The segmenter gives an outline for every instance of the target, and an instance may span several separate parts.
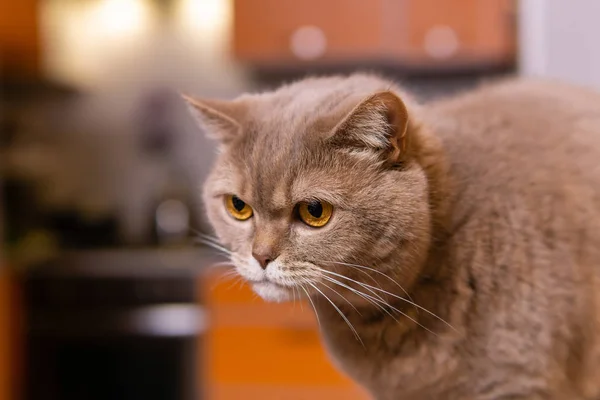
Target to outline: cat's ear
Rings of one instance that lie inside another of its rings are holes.
[[[193,115],[202,129],[206,132],[207,136],[225,143],[230,142],[240,135],[242,130],[241,121],[245,111],[242,104],[232,101],[198,99],[184,94],[182,94],[183,99],[186,101]]]
[[[409,114],[406,105],[397,95],[390,91],[384,91],[372,95],[365,99],[343,118],[341,122],[335,127],[329,140],[337,145],[348,147],[371,149],[384,154],[389,162],[394,163],[401,162],[406,155],[408,147]]]

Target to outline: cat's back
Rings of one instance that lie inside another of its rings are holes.
[[[473,361],[474,370],[483,371],[482,365],[501,365],[505,354],[511,354],[513,365],[526,364],[543,356],[545,365],[564,366],[564,370],[554,370],[550,384],[570,394],[559,398],[595,398],[600,395],[600,378],[597,367],[600,363],[600,257],[600,93],[556,82],[516,80],[493,85],[427,106],[423,110],[424,118],[443,143],[453,181],[455,197],[449,263],[467,272],[477,300],[477,308],[470,311],[470,338],[484,337],[496,346],[469,350],[481,356]],[[481,372],[477,379],[485,385],[495,372]],[[507,374],[522,374],[522,369],[506,366]],[[538,341],[540,331],[556,339]],[[587,396],[575,397],[575,391]]]
[[[506,195],[519,197],[539,205],[540,196],[558,195],[566,202],[570,196],[576,202],[596,211],[600,217],[600,93],[566,84],[539,80],[514,80],[488,86],[466,94],[432,104],[424,110],[444,145],[451,167],[457,179],[457,185],[474,197],[480,199]]]
[[[578,291],[584,296],[582,286],[592,282],[600,289],[600,134],[600,94],[593,91],[554,82],[516,80],[494,85],[431,105],[429,118],[445,149],[454,186],[455,199],[453,207],[453,244],[458,264],[465,257],[474,257],[473,268],[480,267],[480,277],[508,296],[513,296],[519,282],[526,282],[538,272],[537,284],[547,288],[546,294],[555,302],[556,287],[561,287],[572,295]],[[558,318],[564,305],[563,316],[572,305],[568,300],[551,312]],[[510,266],[510,278],[506,277],[499,265]],[[600,319],[600,295],[593,301],[588,298],[583,302],[596,302]]]

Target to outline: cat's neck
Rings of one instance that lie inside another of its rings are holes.
[[[382,331],[387,331],[399,346],[408,337],[421,342],[420,336],[429,337],[453,329],[449,307],[454,300],[455,281],[452,270],[447,264],[444,245],[439,244],[437,248],[433,250],[416,282],[409,288],[402,288],[396,285],[383,286],[385,290],[367,293],[374,301],[351,302],[347,301],[335,301],[337,309],[325,299],[319,298],[315,303],[317,312],[324,329],[338,337],[343,337],[354,345],[372,344],[382,340]]]
[[[452,351],[446,352],[460,336],[452,312],[453,305],[457,299],[457,293],[452,291],[453,283],[447,285],[433,279],[424,279],[414,285],[409,297],[404,300],[385,298],[389,305],[382,308],[371,306],[361,306],[354,310],[351,306],[340,304],[339,308],[346,318],[344,320],[331,305],[321,298],[315,304],[320,320],[322,335],[331,354],[341,368],[351,377],[372,391],[380,391],[394,381],[408,393],[416,392],[431,384],[442,374],[450,373],[453,367]],[[389,371],[388,365],[394,365],[395,374],[393,379],[382,375],[382,371]],[[443,351],[447,362],[440,366],[433,360]],[[414,376],[422,376],[422,379],[415,381]]]
[[[343,319],[326,299],[320,298],[315,302],[316,310],[320,320],[322,336],[332,356],[338,361],[338,365],[351,377],[372,391],[380,391],[391,382],[395,382],[408,393],[416,392],[434,383],[439,375],[450,373],[455,366],[452,354],[453,343],[460,339],[460,324],[461,318],[460,307],[453,306],[462,300],[456,289],[456,281],[447,268],[438,266],[428,268],[435,274],[421,276],[407,295],[399,290],[393,293],[397,297],[383,296],[386,303],[383,307],[367,304],[352,306],[347,303],[338,303],[338,309],[345,315]],[[386,366],[394,364],[395,375],[393,379],[381,375],[382,371],[391,370]],[[440,351],[444,352],[446,362],[437,364],[435,355],[439,355]],[[422,379],[415,381],[413,376],[422,376]]]

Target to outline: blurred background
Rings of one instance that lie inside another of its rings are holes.
[[[184,92],[203,97],[231,98],[243,92],[271,87],[312,73],[323,74],[364,70],[382,73],[401,82],[424,100],[465,90],[478,82],[512,74],[548,76],[596,87],[600,86],[599,2],[592,0],[300,0],[0,0],[0,400],[213,399],[367,399],[364,394],[331,366],[319,342],[316,323],[306,304],[263,304],[242,282],[220,277],[226,269],[212,266],[223,258],[193,241],[198,232],[209,232],[200,200],[201,186],[213,158],[214,146],[195,126],[178,94]]]

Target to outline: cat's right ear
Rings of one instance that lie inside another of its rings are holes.
[[[198,99],[181,93],[182,98],[186,101],[192,113],[202,130],[210,137],[226,144],[230,142],[240,135],[242,130],[241,121],[244,113],[244,109],[241,104],[232,101],[212,100]]]
[[[409,143],[409,114],[405,103],[394,93],[390,91],[384,91],[373,94],[361,102],[343,118],[333,130],[329,139],[331,143],[342,146],[356,148],[369,149],[383,155],[387,162],[394,164],[400,163],[408,157]]]

